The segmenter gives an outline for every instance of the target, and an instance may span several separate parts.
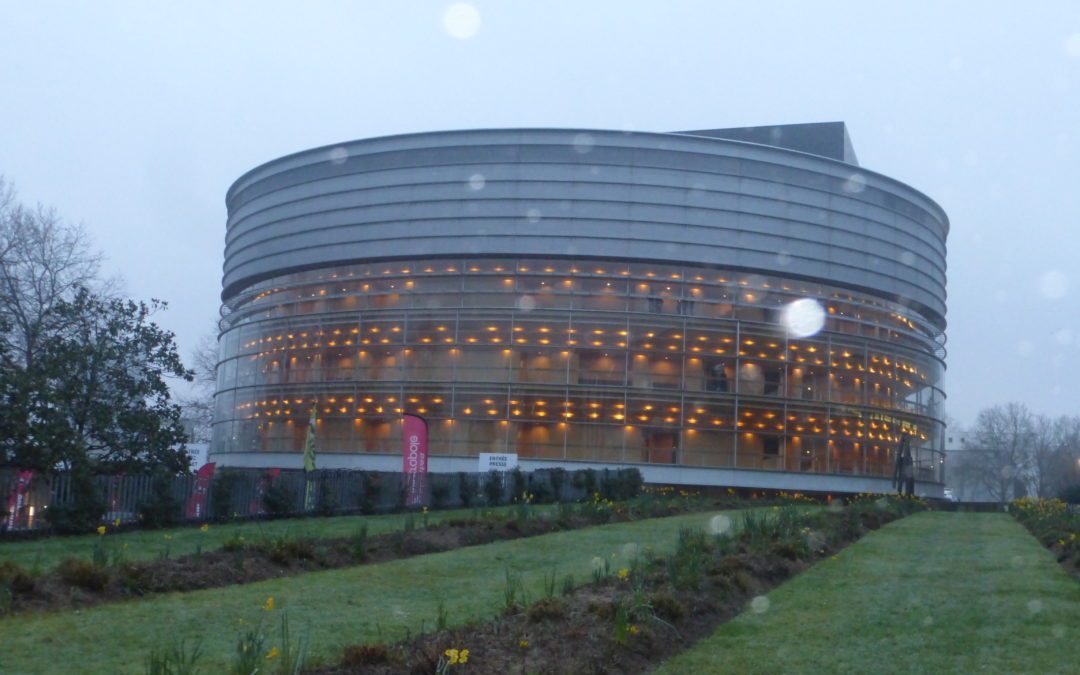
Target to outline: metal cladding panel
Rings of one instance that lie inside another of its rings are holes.
[[[902,183],[850,164],[771,146],[686,135],[584,130],[527,129],[438,132],[363,140],[301,152],[262,165],[239,179],[229,191],[223,298],[227,299],[252,283],[293,270],[376,259],[428,256],[583,256],[736,267],[847,286],[904,302],[944,329],[947,216],[933,201]]]

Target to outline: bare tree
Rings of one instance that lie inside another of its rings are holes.
[[[190,426],[190,441],[198,443],[210,442],[214,410],[214,396],[216,388],[218,353],[217,325],[213,329],[202,337],[192,353],[192,360],[194,375],[194,384],[192,392],[187,396],[179,398],[179,402],[184,412],[184,417]]]
[[[7,328],[0,338],[5,340],[17,363],[29,369],[42,348],[44,337],[53,331],[55,319],[50,310],[63,300],[71,299],[79,287],[101,287],[98,278],[101,255],[93,249],[84,227],[64,222],[53,209],[39,205],[31,209],[19,203],[13,188],[0,178],[0,318]]]
[[[968,474],[971,480],[987,491],[994,500],[1004,502],[1019,496],[1030,475],[1036,432],[1036,418],[1026,406],[1018,403],[1009,403],[1002,406],[995,406],[981,411],[967,438],[961,470]]]

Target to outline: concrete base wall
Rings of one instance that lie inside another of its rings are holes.
[[[882,477],[783,472],[746,469],[672,466],[647,464],[614,464],[532,459],[519,459],[519,466],[524,471],[561,467],[569,470],[635,467],[640,470],[646,483],[694,486],[718,486],[787,491],[837,493],[885,493],[894,491],[891,480]],[[302,455],[290,453],[220,453],[211,455],[208,460],[224,467],[303,469]],[[318,455],[317,466],[321,469],[360,469],[378,471],[401,471],[401,455],[377,454],[327,454]],[[429,471],[433,473],[475,472],[479,469],[477,457],[429,457]],[[944,487],[941,483],[916,482],[916,493],[921,497],[944,498]]]

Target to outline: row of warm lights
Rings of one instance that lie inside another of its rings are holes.
[[[449,273],[456,274],[465,271],[475,274],[500,274],[513,273],[516,266],[499,264],[486,268],[476,264],[446,265],[441,270],[432,265],[413,264],[419,269],[414,270],[412,266],[404,266],[399,269],[385,268],[378,272],[370,267],[361,268],[359,275],[356,269],[343,273],[336,272],[304,281],[302,276],[296,283],[324,283],[342,278],[373,277],[386,278],[420,273],[429,274]],[[516,271],[522,273],[564,274],[631,277],[631,271],[624,268],[613,271],[601,266],[585,269],[574,264],[567,268],[559,269],[552,265],[536,265],[517,264]],[[684,279],[713,284],[702,274],[645,271],[643,278],[680,280]],[[857,297],[835,289],[828,297],[875,307],[885,307],[882,303],[871,298]],[[760,281],[754,287],[766,289],[777,287],[784,291],[792,292],[793,288],[786,282],[778,281],[774,284],[759,277]],[[744,287],[751,286],[750,278],[742,278],[736,282],[723,276],[715,277],[715,284],[737,284]],[[805,296],[813,294],[821,297],[825,296],[824,288],[818,287],[813,291],[802,285],[798,290]],[[282,288],[266,289],[256,297],[282,290]]]
[[[559,295],[596,295],[602,297],[648,298],[662,300],[679,300],[670,286],[655,289],[644,283],[636,285],[633,293],[620,294],[608,281],[606,287],[597,290],[587,289],[585,293],[574,293],[573,281],[568,279],[559,284],[542,281],[534,286],[516,287],[512,279],[504,279],[503,292],[521,292],[543,295],[554,292]],[[319,289],[306,294],[298,293],[285,298],[273,298],[266,300],[268,293],[258,294],[251,304],[264,301],[279,305],[302,302],[317,298],[359,298],[357,292],[342,287],[338,293],[328,295],[327,289]],[[691,288],[688,295],[681,300],[699,301],[709,305],[715,304],[728,306],[727,314],[733,301],[741,299],[742,303],[755,305],[761,301],[760,297],[751,292],[730,295],[725,291],[717,297],[706,297],[700,288]],[[364,284],[360,290],[367,296],[393,299],[393,305],[398,303],[402,291],[420,292],[411,281],[406,281],[399,290],[394,283],[386,289],[376,289],[373,293],[368,284]],[[830,305],[826,308],[829,315],[844,317],[866,323],[872,319],[875,325],[883,325],[881,320],[885,315],[872,315],[864,321],[863,314],[857,311],[847,311]],[[909,319],[895,313],[886,315],[910,332],[919,332],[917,325]],[[802,297],[793,295],[789,297],[779,296],[772,298],[777,307]],[[457,290],[451,289],[431,288],[427,292]]]
[[[875,440],[882,442],[896,443],[900,441],[902,435],[872,434],[866,434],[865,439],[870,440]],[[765,433],[772,437],[771,432],[744,432],[745,437],[753,437],[757,433]],[[788,437],[794,440],[799,440],[803,434],[799,433],[789,433]],[[297,420],[293,419],[286,419],[282,423],[290,426],[295,424]],[[362,418],[354,418],[355,425],[361,425],[366,421]],[[702,430],[706,427],[684,429],[689,433]],[[501,420],[491,420],[503,425],[508,425],[510,421],[503,419]],[[557,425],[563,429],[567,426],[567,421],[559,421]],[[631,430],[635,428],[635,423],[624,424],[626,429]],[[656,424],[645,418],[641,418],[641,424]],[[923,441],[927,441],[927,436],[922,433],[918,433],[919,439]],[[455,421],[451,418],[441,420],[449,425]],[[719,420],[714,420],[714,425],[723,427],[723,422]],[[274,425],[274,419],[266,419],[265,424]],[[317,424],[322,425],[325,421],[322,419],[316,419]],[[864,438],[864,434],[860,433],[854,436],[860,439]],[[828,435],[837,435],[836,431],[830,430]],[[844,437],[852,437],[853,434],[845,432]],[[385,420],[374,420],[378,423],[385,423]],[[829,444],[834,443],[833,439],[829,439]],[[860,442],[856,441],[853,445],[858,446]],[[396,409],[396,413],[400,413],[402,409]],[[875,450],[880,446],[874,445]],[[782,431],[783,427],[777,427]]]
[[[319,330],[310,343],[295,341],[258,352],[256,356],[266,356],[286,350],[323,348],[324,344],[314,338],[326,338],[325,347],[368,345],[373,343],[373,338],[339,339],[342,329],[334,329],[328,335]],[[870,355],[870,365],[830,358],[831,366],[862,371],[868,368],[871,373],[891,376],[893,371],[882,366],[898,368],[913,375],[920,373],[914,365],[884,356]],[[571,335],[584,335],[584,344],[597,347],[622,348],[627,347],[628,330],[585,329],[581,331],[570,328],[563,331]],[[744,338],[738,351],[739,356],[755,356],[763,359],[788,360],[777,341],[762,342],[755,353],[741,347],[755,347],[759,342],[752,338]],[[493,325],[485,328],[487,335],[480,333],[466,337],[463,341],[470,344],[488,343],[500,344],[508,338],[490,334],[499,332],[501,327]],[[658,338],[655,332],[646,332],[644,340],[676,340],[681,342],[664,345],[668,351],[682,351],[684,335],[678,333]],[[242,345],[242,349],[250,349],[261,344],[282,343],[285,339],[296,340],[297,334],[283,334],[250,341]],[[788,344],[787,349],[795,353],[801,349],[810,354],[827,351],[831,358],[837,355],[837,350],[828,350],[810,343]],[[690,352],[708,351],[701,345],[709,343],[709,336],[701,335],[686,340]],[[463,340],[448,337],[426,335],[418,339],[421,344],[430,344],[436,341],[452,344]],[[730,346],[711,349],[716,353],[725,354],[735,340],[730,336],[713,336],[714,342]],[[824,365],[822,358],[793,355],[795,362]],[[617,336],[616,341],[610,345],[596,338],[604,336],[609,332]],[[653,341],[640,343],[642,349],[663,349]],[[552,332],[551,328],[542,326],[536,329],[537,333],[548,337]],[[537,344],[548,345],[552,342],[550,337],[533,338]],[[575,346],[582,341],[574,337],[566,339],[566,345]],[[391,338],[375,338],[377,344],[392,344]],[[529,338],[518,337],[513,340],[519,344],[529,344]],[[384,329],[374,326],[367,330],[372,334],[379,334]],[[388,329],[390,333],[401,333],[401,326],[393,326]],[[839,353],[847,360],[855,354],[846,350]],[[437,326],[435,330],[444,334],[448,330],[446,326]],[[347,333],[355,335],[361,332],[359,328],[351,328]],[[518,325],[512,330],[516,333],[524,332],[524,327]],[[761,350],[765,346],[775,351],[771,354]],[[310,335],[302,331],[299,336],[302,340]]]
[[[891,438],[889,423],[870,420],[868,424],[871,430],[864,433],[867,423],[859,419],[837,418],[824,419],[808,414],[801,421],[798,415],[791,414],[787,418],[794,430],[801,433],[821,433],[826,425],[829,434],[873,438]],[[670,424],[676,423],[681,409],[677,406],[668,406],[668,415],[661,417],[655,405],[647,404],[627,417],[624,403],[616,403],[612,405],[617,412],[605,416],[618,421],[633,419],[643,422],[660,421]],[[321,406],[322,414],[372,413],[377,414],[400,413],[404,410],[400,407],[376,405],[366,406],[339,406],[337,397],[329,397]],[[741,428],[750,425],[758,429],[772,428],[784,431],[784,421],[773,422],[779,415],[773,411],[743,411],[742,416],[748,419],[738,421],[735,426]],[[461,404],[461,413],[466,416],[475,414],[501,417],[503,402],[485,398],[482,404]],[[570,401],[562,401],[563,412],[548,412],[546,401],[536,400],[523,403],[534,407],[530,415],[541,418],[550,416],[568,419],[575,417],[575,413],[569,410],[575,404]],[[274,407],[276,409],[253,412],[252,417],[290,416],[293,412],[291,408]],[[279,406],[276,399],[238,404],[238,410]],[[597,411],[603,404],[592,402],[585,406],[591,410],[582,415],[594,421],[603,415]],[[410,409],[420,414],[428,412],[427,406],[419,405],[419,397],[409,397]],[[511,416],[522,416],[521,400],[510,400]],[[397,396],[388,396],[383,400],[390,405],[398,402]],[[691,415],[706,415],[706,409],[697,407]],[[341,402],[353,404],[356,398],[350,396],[341,398]],[[690,415],[685,422],[697,425],[699,418]],[[433,397],[430,402],[436,406],[445,400],[441,397]],[[719,426],[724,424],[723,418],[713,418],[712,425]],[[374,397],[363,397],[362,402],[369,404],[375,404]],[[855,432],[848,429],[834,429],[835,424],[845,427],[856,427]],[[304,404],[304,399],[293,399],[296,405]],[[763,421],[753,422],[754,415],[760,415]],[[297,409],[298,417],[306,413],[303,409]],[[288,406],[289,400],[285,399],[280,402]]]

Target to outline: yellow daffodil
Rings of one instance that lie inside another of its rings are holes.
[[[523,649],[527,649],[530,645],[529,641],[525,639],[523,639],[519,641],[519,647]]]
[[[121,523],[121,519],[119,517],[114,520],[114,526],[118,528],[119,527]]]
[[[199,528],[201,532],[205,533],[209,531],[210,527],[209,524],[204,524]]]
[[[463,664],[467,662],[469,654],[469,649],[461,649],[459,655],[459,664]]]
[[[269,661],[276,659],[280,656],[280,650],[276,647],[274,647],[266,654],[265,659]]]
[[[274,610],[275,606],[275,602],[273,596],[269,596],[261,608],[265,611],[270,611]]]
[[[103,525],[96,528],[98,529],[96,530],[99,535],[103,535],[105,534],[107,530],[106,526]]]
[[[618,579],[621,581],[626,581],[629,576],[629,570],[626,568],[620,568],[617,573]]]

